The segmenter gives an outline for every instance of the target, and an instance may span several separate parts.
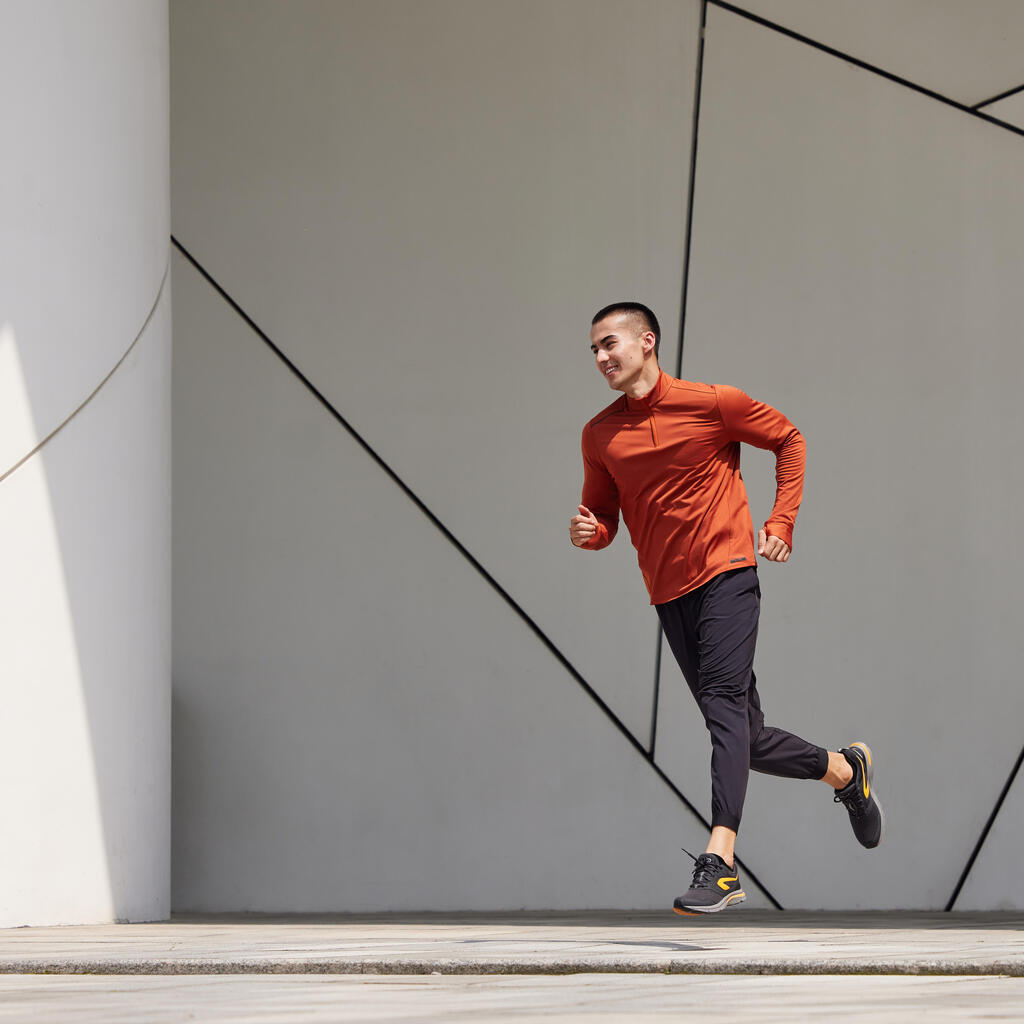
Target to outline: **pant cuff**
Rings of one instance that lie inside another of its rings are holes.
[[[817,752],[817,757],[815,769],[814,779],[821,780],[827,772],[828,768],[828,753],[826,749],[818,747]]]
[[[712,827],[724,826],[738,833],[740,823],[740,819],[734,815],[726,812],[714,812],[712,819]]]

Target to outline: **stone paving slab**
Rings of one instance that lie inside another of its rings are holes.
[[[707,917],[678,917],[669,913],[419,914],[304,916],[179,916],[165,923],[0,930],[0,974],[192,975],[197,974],[337,974],[444,975],[612,973],[735,974],[1024,975],[1024,914],[812,913],[737,910]]]
[[[261,975],[145,977],[9,975],[0,978],[0,1023],[91,1024],[174,1024],[187,1021],[232,1024],[348,1024],[356,1022],[472,1022],[543,1021],[547,1024],[578,1024],[601,1021],[772,1024],[811,1020],[897,1024],[926,1020],[931,1024],[951,1024],[979,1020],[1021,1020],[1024,1013],[1024,979],[1000,977],[806,977],[668,975],[577,974],[568,976],[371,976]]]

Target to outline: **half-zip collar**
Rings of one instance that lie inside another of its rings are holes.
[[[626,396],[626,407],[628,411],[640,413],[649,413],[661,400],[668,391],[673,379],[662,370],[659,377],[651,391],[644,396],[636,399]]]

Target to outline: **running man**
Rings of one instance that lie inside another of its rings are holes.
[[[752,521],[740,468],[740,442],[775,452],[777,489],[774,507],[757,536],[757,555],[769,562],[786,563],[791,553],[793,529],[802,494],[806,445],[801,434],[784,415],[735,388],[676,380],[660,370],[658,359],[660,328],[654,313],[641,303],[623,302],[604,307],[593,318],[590,337],[597,368],[612,389],[624,393],[583,427],[584,480],[581,504],[570,522],[570,541],[579,548],[599,551],[616,535],[620,510],[638,554],[639,566],[665,635],[703,715],[711,737],[712,829],[705,853],[696,858],[691,888],[673,902],[677,914],[714,913],[746,899],[733,858],[750,769],[787,778],[820,780],[835,789],[835,800],[845,805],[858,842],[870,849],[882,838],[883,814],[873,789],[873,768],[870,749],[859,741],[835,753],[765,723],[752,669],[760,604]]]

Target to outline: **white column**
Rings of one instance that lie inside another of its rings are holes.
[[[0,127],[0,536],[4,548],[0,576],[0,793],[0,926],[158,919],[169,913],[170,579],[170,344],[167,0],[6,0],[0,7]]]

